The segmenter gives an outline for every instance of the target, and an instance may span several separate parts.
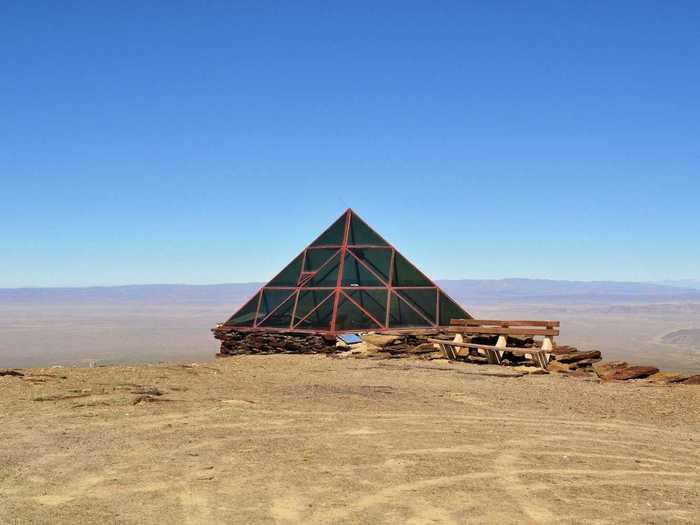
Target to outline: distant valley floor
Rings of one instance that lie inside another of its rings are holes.
[[[219,347],[209,331],[216,323],[224,321],[235,308],[236,304],[170,304],[160,305],[95,303],[91,304],[0,304],[0,367],[11,367],[85,364],[92,360],[99,364],[109,363],[212,360]],[[468,308],[471,313],[482,318],[527,319],[556,319],[562,321],[562,335],[558,340],[563,344],[571,344],[583,350],[600,349],[606,360],[619,359],[685,372],[700,372],[700,345],[696,346],[685,337],[680,345],[678,339],[664,340],[665,335],[681,330],[700,329],[700,303],[671,303],[599,305],[563,304],[473,304]]]

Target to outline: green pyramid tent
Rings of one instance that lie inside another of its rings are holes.
[[[435,328],[449,325],[450,319],[472,317],[453,300],[370,227],[349,208],[327,229],[233,315],[224,325],[244,331],[254,330],[332,333]]]

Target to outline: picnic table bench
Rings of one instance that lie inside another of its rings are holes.
[[[441,349],[447,359],[454,360],[458,359],[458,349],[466,348],[469,354],[473,350],[478,352],[483,350],[490,364],[500,364],[506,354],[531,358],[534,363],[545,370],[554,347],[554,337],[559,335],[560,321],[498,320],[452,319],[447,333],[455,334],[454,340],[428,339]],[[544,336],[543,341],[539,347],[525,348],[508,346],[507,336]],[[497,345],[487,345],[474,343],[464,340],[477,335],[498,335]]]

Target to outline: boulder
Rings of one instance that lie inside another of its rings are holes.
[[[25,375],[21,373],[13,370],[0,370],[0,376],[7,376],[22,377]]]
[[[664,384],[676,383],[685,380],[689,376],[673,372],[659,372],[646,378],[650,381],[655,383]]]
[[[578,368],[587,368],[601,361],[601,358],[594,358],[590,359],[586,359],[577,361],[575,363],[571,363],[574,365]]]
[[[574,362],[592,359],[601,359],[601,352],[596,350],[597,351],[588,351],[576,352],[565,354],[556,355],[554,360],[564,363],[574,363]]]
[[[564,345],[562,346],[556,346],[553,350],[552,348],[551,353],[554,355],[560,355],[574,353],[578,352],[578,349],[574,347]]]
[[[387,335],[381,334],[369,333],[367,334],[361,335],[361,339],[365,342],[378,347],[382,348],[393,344],[402,338],[396,335]]]
[[[391,345],[380,348],[380,351],[385,352],[392,354],[405,353],[413,348],[404,344],[397,344],[395,345]]]
[[[264,331],[242,332],[232,327],[221,325],[214,329],[215,337],[221,341],[221,348],[218,357],[223,357],[229,355],[256,354],[288,353],[311,354],[319,353],[330,354],[342,352],[347,349],[336,345],[336,337],[310,333],[288,332],[272,332]]]
[[[527,366],[515,366],[510,369],[512,370],[520,372],[531,375],[542,375],[547,374],[550,372],[539,367]]]
[[[613,372],[605,379],[614,380],[619,380],[642,379],[660,372],[658,368],[647,366],[630,366],[632,367],[622,368]]]
[[[373,354],[382,351],[381,347],[368,343],[370,342],[363,341],[363,342],[352,345],[350,351],[351,354]]]
[[[693,375],[682,381],[682,384],[691,385],[700,385],[700,374],[696,375]]]
[[[617,371],[628,367],[628,363],[621,361],[612,361],[608,362],[604,362],[592,365],[596,374],[602,379],[608,379],[613,373]]]
[[[408,353],[419,354],[432,353],[436,351],[433,343],[423,343],[408,349]]]
[[[563,373],[568,373],[575,369],[575,365],[571,365],[563,363],[557,361],[553,361],[548,364],[548,371],[552,372]]]
[[[592,368],[576,368],[567,374],[572,377],[585,378],[595,378],[595,380],[600,380],[593,371]]]

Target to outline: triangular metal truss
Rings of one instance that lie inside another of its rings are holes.
[[[224,324],[246,330],[296,331],[335,334],[346,332],[427,329],[448,326],[451,318],[472,318],[461,307],[371,228],[349,208],[327,229],[274,278],[264,286]]]

